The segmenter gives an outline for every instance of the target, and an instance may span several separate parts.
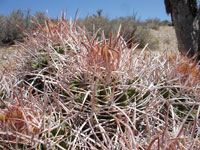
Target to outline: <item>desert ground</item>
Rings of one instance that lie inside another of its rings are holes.
[[[150,34],[151,32],[152,37],[159,41],[159,50],[177,50],[177,41],[174,28],[173,26],[162,26],[158,29],[160,30],[155,30],[151,29]]]

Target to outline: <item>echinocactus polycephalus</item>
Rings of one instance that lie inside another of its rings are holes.
[[[99,122],[108,134],[109,139],[115,134],[118,123],[116,122],[117,116],[124,118],[123,115],[117,115],[121,111],[117,109],[119,108],[123,110],[131,103],[135,101],[134,96],[138,96],[138,91],[129,85],[127,86],[126,84],[130,83],[129,80],[125,81],[121,81],[128,87],[124,90],[120,80],[123,80],[123,71],[130,69],[131,61],[123,58],[129,58],[131,55],[131,51],[128,51],[127,47],[123,39],[120,35],[114,38],[111,36],[106,40],[102,33],[102,41],[100,41],[94,36],[90,39],[88,35],[84,32],[77,33],[72,24],[66,20],[61,20],[61,22],[55,25],[48,20],[44,29],[38,26],[38,30],[34,31],[34,36],[30,35],[26,36],[28,40],[22,45],[27,55],[28,59],[24,59],[25,63],[22,68],[22,73],[25,84],[19,85],[21,87],[27,84],[28,89],[33,89],[36,94],[39,93],[43,98],[46,94],[55,104],[54,95],[51,95],[51,92],[57,94],[62,103],[67,103],[69,108],[74,108],[74,113],[78,115],[80,113],[81,117],[72,119],[76,127],[81,126],[83,122],[87,120],[92,122],[97,133],[97,135],[93,134],[89,137],[94,140],[102,139],[103,137],[99,130],[99,128],[95,127]],[[91,132],[90,123],[86,122],[83,132]],[[64,27],[63,31],[58,29]],[[131,80],[135,80],[134,76]],[[95,115],[97,118],[95,122]]]
[[[153,53],[144,49],[135,51],[137,44],[129,49],[119,32],[118,36],[111,36],[106,40],[103,31],[100,39],[97,38],[97,33],[92,34],[79,27],[75,22],[63,18],[58,22],[47,20],[44,28],[39,25],[32,35],[27,33],[27,40],[21,44],[24,54],[14,73],[10,73],[11,79],[3,78],[4,82],[0,82],[1,87],[6,104],[18,94],[13,94],[13,89],[16,89],[17,93],[21,90],[20,98],[25,105],[12,104],[10,108],[2,105],[0,119],[4,120],[7,109],[12,108],[13,112],[18,112],[18,116],[22,121],[24,118],[22,106],[28,111],[32,109],[37,112],[42,121],[39,131],[35,133],[33,140],[28,143],[31,148],[45,149],[149,149],[158,148],[163,149],[184,148],[190,146],[194,148],[198,143],[194,138],[200,136],[196,131],[198,116],[200,110],[196,109],[198,97],[198,87],[192,88],[187,85],[183,86],[178,77],[174,77],[174,66],[170,64],[165,54],[157,53]],[[16,148],[29,148],[24,143]],[[29,103],[34,101],[35,104]]]

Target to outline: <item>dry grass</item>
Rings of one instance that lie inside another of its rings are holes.
[[[45,28],[43,28],[37,23],[38,29],[31,34],[25,32],[27,39],[25,43],[19,43],[23,52],[15,67],[7,69],[1,77],[0,88],[1,99],[0,120],[1,125],[0,132],[1,136],[0,141],[0,147],[5,149],[100,149],[139,150],[162,149],[168,150],[183,149],[199,149],[200,124],[200,101],[199,97],[200,87],[200,77],[196,74],[195,78],[189,73],[196,72],[199,68],[198,63],[186,73],[182,67],[182,60],[188,61],[188,66],[194,66],[192,61],[183,59],[185,58],[177,54],[172,55],[165,51],[158,53],[146,52],[146,47],[140,51],[136,52],[137,44],[129,50],[120,34],[116,37],[105,38],[102,32],[102,39],[97,39],[95,32],[92,36],[87,34],[84,29],[78,27],[74,21],[67,21],[63,16],[58,24],[47,19]]]

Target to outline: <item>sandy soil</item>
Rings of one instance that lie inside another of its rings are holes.
[[[6,67],[8,63],[13,61],[15,58],[16,53],[17,55],[17,48],[14,46],[6,47],[8,46],[2,46],[4,47],[0,47],[0,68],[1,70],[3,66]]]
[[[160,30],[151,30],[151,33],[154,38],[159,41],[159,50],[168,50],[173,51],[178,49],[177,46],[177,41],[175,33],[174,27],[170,26],[163,26],[158,29]]]

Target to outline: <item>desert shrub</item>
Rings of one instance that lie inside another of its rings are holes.
[[[139,44],[139,48],[143,48],[147,43],[149,44],[149,48],[152,49],[156,49],[158,46],[158,42],[157,44],[156,39],[153,38],[150,33],[149,27],[144,24],[143,22],[138,19],[137,19],[136,15],[132,15],[134,16],[123,17],[116,19],[115,19],[111,21],[112,27],[111,31],[117,34],[118,32],[119,27],[121,26],[121,34],[125,40],[127,44],[132,43],[137,43]]]
[[[132,16],[128,17],[120,17],[122,18],[112,20],[111,23],[113,25],[113,29],[110,31],[113,31],[116,35],[118,32],[118,30],[121,26],[121,34],[127,43],[135,42],[139,42],[141,44],[139,40],[135,38],[136,36],[137,28],[138,30],[139,21],[137,21],[135,16]]]
[[[97,32],[99,30],[101,31],[97,33],[97,37],[100,38],[101,36],[101,32],[103,31],[105,35],[106,38],[110,38],[109,37],[112,32],[113,37],[120,33],[125,40],[128,45],[129,45],[129,43],[131,48],[131,43],[138,43],[140,48],[144,47],[147,43],[149,44],[149,48],[154,49],[155,49],[158,47],[158,43],[157,42],[150,34],[150,32],[149,27],[148,27],[138,19],[137,19],[136,15],[124,17],[122,17],[115,19],[110,20],[107,18],[103,16],[98,16],[94,15],[96,16],[89,16],[84,19],[79,19],[78,21],[79,25],[86,28],[88,32],[93,33]],[[119,33],[119,28],[121,29]]]
[[[0,43],[1,45],[3,38],[4,40],[6,36],[5,32],[6,28],[6,17],[5,17],[2,15],[0,15],[0,25],[1,23],[0,30]]]
[[[97,38],[100,38],[102,30],[106,35],[104,36],[108,37],[112,27],[111,28],[110,22],[108,18],[104,16],[88,16],[84,19],[80,19],[79,21],[79,25],[83,27],[84,26],[89,33],[93,34],[97,32]],[[100,31],[100,32],[97,31],[101,30]]]
[[[45,18],[46,20],[45,13],[43,12],[36,12],[33,16],[33,21],[38,22],[43,28],[45,24]]]
[[[144,24],[147,24],[145,25],[152,29],[157,30],[160,28],[161,23],[160,19],[156,18],[154,19],[149,19],[145,20]]]
[[[132,31],[132,35],[128,38],[132,38],[133,42],[140,44],[139,47],[142,48],[147,44],[149,45],[147,46],[151,49],[157,49],[159,44],[158,43],[156,39],[154,39],[150,33],[150,31],[149,27],[140,22],[139,23],[135,23],[136,25],[133,26],[133,25],[132,24],[132,28],[135,28],[135,27],[134,26],[136,26],[136,29],[135,29],[133,33]],[[130,29],[128,33],[127,31],[127,35],[129,35],[130,30],[131,31]]]
[[[163,26],[172,26],[172,22],[167,20],[163,20],[163,22],[162,20],[160,24]]]
[[[2,42],[6,44],[11,44],[15,41],[13,40],[21,40],[23,39],[23,35],[21,31],[17,27],[17,25],[24,27],[25,27],[26,24],[25,23],[23,18],[24,16],[22,15],[24,15],[22,11],[20,10],[16,11],[14,11],[7,17],[5,25],[6,27],[4,31],[5,32],[5,36],[3,40],[2,38]]]
[[[119,27],[121,26],[121,33],[127,44],[129,44],[133,42],[138,43],[140,48],[144,47],[147,43],[149,44],[149,48],[154,49],[158,48],[158,44],[156,40],[151,37],[149,29],[146,24],[148,24],[151,26],[154,24],[156,25],[157,23],[155,19],[151,21],[149,20],[150,23],[144,23],[137,19],[136,14],[132,15],[133,16],[122,17],[115,19],[110,20],[108,17],[102,15],[102,11],[97,11],[97,15],[87,16],[86,18],[82,19],[78,19],[77,22],[78,23],[80,27],[84,27],[91,35],[95,33],[97,33],[97,38],[101,38],[101,33],[104,32],[106,38],[108,38],[112,32],[113,36],[117,36]],[[19,26],[29,32],[33,32],[31,31],[38,25],[32,24],[32,21],[37,21],[43,28],[45,24],[44,19],[45,21],[45,14],[41,12],[36,12],[35,15],[30,15],[30,9],[25,12],[21,11],[23,10],[17,10],[19,11],[14,11],[8,16],[7,17],[1,16],[1,19],[2,25],[0,29],[1,34],[0,39],[1,43],[6,44],[13,44],[15,40],[18,41],[23,41],[24,35],[22,34],[22,30],[17,27],[18,26]],[[56,19],[52,19],[55,20],[56,23]]]
[[[24,12],[20,9],[16,11],[12,11],[9,15],[5,17],[1,15],[0,18],[1,25],[0,30],[0,34],[1,32],[0,38],[1,44],[14,44],[14,41],[23,41],[24,35],[22,31],[19,27],[19,26],[24,29],[30,32],[34,29],[34,24],[32,24],[31,20],[37,20],[43,27],[44,25],[45,14],[41,12],[37,12],[34,18],[30,13],[30,9]]]

